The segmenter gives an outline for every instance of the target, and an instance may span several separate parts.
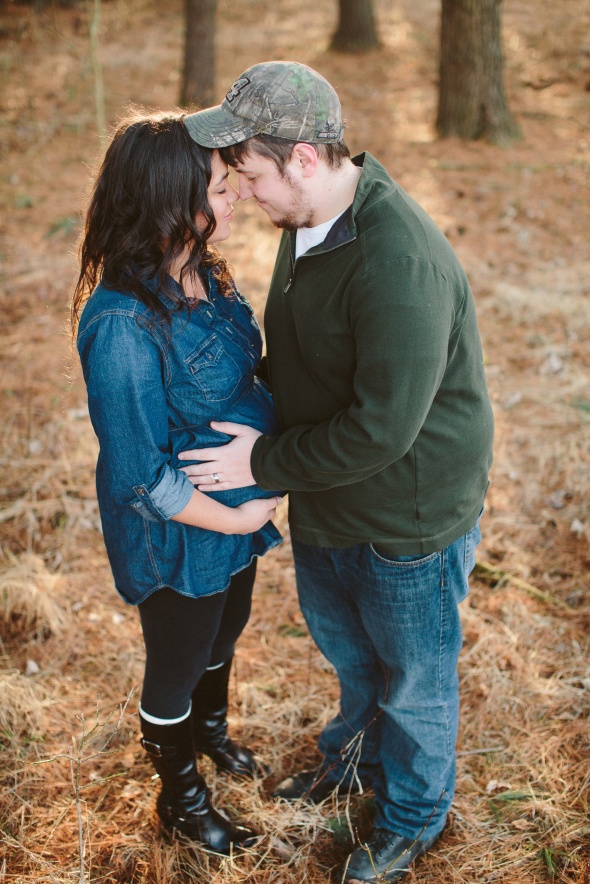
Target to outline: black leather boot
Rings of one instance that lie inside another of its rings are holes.
[[[179,832],[198,843],[203,847],[218,854],[229,855],[231,851],[252,846],[258,839],[258,835],[246,827],[234,824],[211,806],[209,792],[204,780],[197,770],[191,731],[190,717],[174,725],[159,725],[148,722],[140,715],[142,736],[141,743],[148,754],[162,782],[162,790],[158,797],[156,807],[165,829],[170,833]]]
[[[192,721],[194,742],[196,751],[206,755],[212,759],[218,769],[243,777],[267,776],[271,770],[247,748],[232,741],[228,734],[227,714],[228,710],[228,692],[232,657],[222,665],[213,669],[206,670],[194,691],[192,697]]]

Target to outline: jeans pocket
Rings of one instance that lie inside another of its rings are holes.
[[[476,550],[482,538],[479,519],[476,524],[465,536],[464,567],[466,576],[469,576],[475,567],[476,561]]]
[[[386,551],[381,551],[374,543],[369,543],[368,547],[373,557],[383,564],[405,569],[419,566],[430,562],[439,556],[441,552],[437,551],[426,555],[421,554],[417,555],[394,555],[390,554]]]

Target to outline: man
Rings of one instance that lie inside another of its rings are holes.
[[[341,710],[322,732],[318,745],[325,759],[319,771],[304,771],[285,780],[274,793],[289,800],[304,797],[322,801],[337,785],[355,792],[363,785],[374,788],[376,814],[372,836],[352,853],[345,874],[346,881],[400,880],[412,862],[434,844],[443,829],[454,791],[458,703],[457,659],[462,644],[458,605],[467,594],[492,456],[493,419],[485,381],[481,346],[470,287],[457,258],[437,226],[368,153],[351,159],[343,140],[340,105],[335,90],[311,68],[291,62],[270,62],[253,66],[234,83],[221,106],[187,116],[185,124],[194,141],[220,150],[238,172],[240,198],[255,198],[274,224],[284,229],[265,311],[268,370],[283,434],[271,437],[237,424],[212,425],[236,437],[225,447],[187,451],[185,458],[204,462],[184,468],[198,488],[208,492],[252,484],[289,490],[289,517],[300,603],[313,639],[335,667],[341,684]]]

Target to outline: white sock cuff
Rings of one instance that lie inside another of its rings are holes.
[[[171,725],[179,723],[185,720],[190,716],[192,708],[192,704],[190,704],[187,713],[180,717],[172,719],[164,719],[153,716],[145,712],[140,705],[139,710],[141,717],[147,722],[158,725]]]

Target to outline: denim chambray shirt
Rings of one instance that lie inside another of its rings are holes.
[[[222,296],[212,273],[208,274],[210,301],[199,301],[190,309],[173,311],[171,328],[152,316],[148,308],[132,295],[97,286],[85,306],[79,325],[77,344],[87,388],[90,417],[100,445],[96,474],[97,493],[105,542],[117,590],[128,604],[138,604],[159,588],[168,586],[184,595],[198,597],[225,590],[232,575],[281,542],[281,536],[271,521],[250,535],[226,535],[170,520],[188,504],[194,489],[176,457],[181,450],[223,444],[231,438],[208,427],[212,420],[226,420],[250,425],[267,434],[279,432],[272,400],[267,386],[253,375],[263,352],[261,334],[250,305],[237,292],[230,298]],[[277,493],[252,487],[215,493],[211,496],[230,507],[255,497],[271,497]]]

